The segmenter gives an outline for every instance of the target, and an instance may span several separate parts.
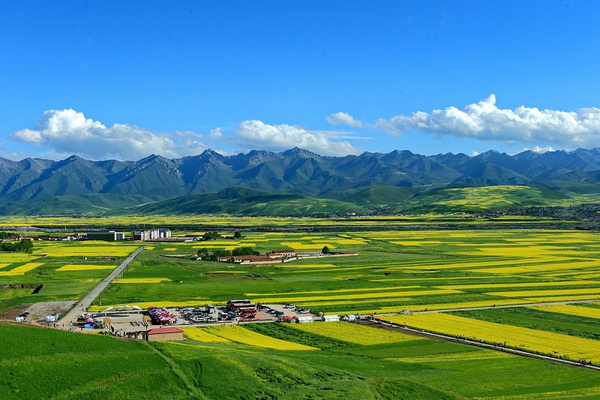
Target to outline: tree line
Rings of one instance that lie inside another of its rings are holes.
[[[33,241],[28,239],[24,239],[17,242],[0,242],[0,251],[5,252],[20,252],[30,254],[33,252]]]

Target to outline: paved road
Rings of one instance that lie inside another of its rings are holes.
[[[130,262],[134,260],[137,255],[144,249],[144,247],[140,247],[126,259],[116,268],[100,283],[95,287],[79,302],[58,322],[57,325],[66,329],[70,327],[72,322],[75,322],[78,316],[83,313],[111,282],[113,280],[119,275]]]

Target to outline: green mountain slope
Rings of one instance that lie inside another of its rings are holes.
[[[319,199],[290,194],[275,194],[244,188],[231,188],[215,193],[195,194],[121,210],[120,213],[149,214],[171,214],[175,215],[188,214],[219,214],[261,216],[327,215],[336,214],[363,213],[367,210],[361,206],[333,199]]]

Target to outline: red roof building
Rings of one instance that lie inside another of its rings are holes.
[[[179,328],[175,327],[164,327],[160,328],[156,328],[146,332],[147,340],[150,341],[156,341],[177,340],[184,340],[183,334],[183,330]]]

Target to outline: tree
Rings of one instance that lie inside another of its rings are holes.
[[[255,251],[252,247],[237,247],[232,251],[232,255],[234,256],[251,255],[260,255],[259,251]]]
[[[207,249],[205,248],[200,248],[197,253],[198,257],[202,260],[208,260],[209,258],[209,254]]]
[[[322,250],[322,253],[325,254],[329,254],[330,252],[330,250],[328,246],[324,246]]]
[[[212,251],[213,254],[212,259],[215,260],[222,257],[227,257],[231,256],[231,253],[229,251],[222,249],[216,249]]]
[[[234,233],[234,237],[235,239],[239,239],[242,238],[241,232],[237,231],[235,232]]]
[[[206,232],[203,236],[203,240],[214,240],[220,238],[221,238],[221,236],[218,232],[214,231],[210,232]]]

